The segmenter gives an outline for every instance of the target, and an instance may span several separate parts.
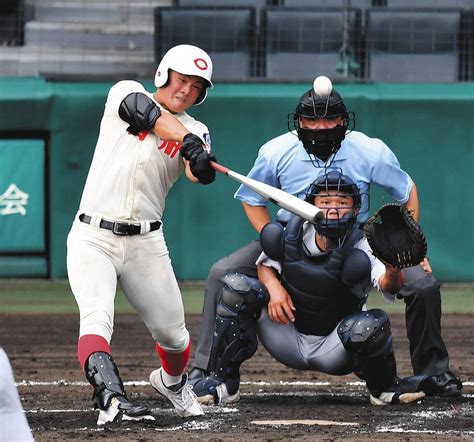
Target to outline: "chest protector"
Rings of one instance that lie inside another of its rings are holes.
[[[267,238],[265,234],[266,227],[262,230],[261,241],[263,250],[270,258],[275,255],[275,245],[279,244],[281,248],[280,253],[282,267],[281,282],[289,293],[295,306],[295,326],[300,333],[312,335],[325,336],[332,332],[343,318],[352,313],[360,311],[367,298],[368,289],[371,283],[371,265],[368,256],[359,249],[354,249],[354,244],[362,238],[362,231],[358,228],[353,228],[341,247],[317,256],[310,256],[305,252],[302,241],[304,219],[293,215],[284,232],[280,230],[282,237]],[[268,246],[272,249],[269,254],[265,252]],[[273,233],[279,229],[273,229]]]

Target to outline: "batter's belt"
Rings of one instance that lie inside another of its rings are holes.
[[[112,231],[115,235],[126,236],[136,235],[141,233],[141,224],[131,224],[123,222],[110,221],[103,219],[100,222],[99,227],[105,229]],[[150,232],[160,229],[162,223],[160,221],[150,222]],[[84,223],[89,224],[91,223],[91,217],[84,214],[79,215],[79,220]]]

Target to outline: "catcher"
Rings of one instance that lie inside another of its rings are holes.
[[[426,376],[414,376],[402,379],[397,378],[389,318],[382,309],[365,310],[365,305],[369,291],[374,286],[384,292],[396,293],[404,283],[401,267],[417,265],[426,255],[426,243],[423,234],[406,210],[394,205],[367,223],[365,231],[374,244],[390,245],[395,259],[385,253],[386,265],[374,256],[357,220],[361,205],[361,194],[351,179],[334,170],[318,178],[311,186],[306,199],[324,211],[325,217],[313,225],[293,214],[286,228],[279,223],[269,223],[261,231],[260,240],[263,252],[257,261],[258,280],[238,273],[226,275],[223,279],[224,285],[219,298],[211,358],[211,375],[198,381],[194,387],[197,392],[208,391],[198,399],[203,402],[227,403],[239,400],[240,364],[254,354],[257,348],[257,335],[263,345],[274,358],[288,367],[304,370],[314,370],[333,375],[345,375],[353,372],[366,382],[372,405],[383,405],[420,401],[425,395],[422,389]],[[397,248],[398,244],[408,246],[409,252]],[[402,263],[398,263],[398,256],[405,256]]]

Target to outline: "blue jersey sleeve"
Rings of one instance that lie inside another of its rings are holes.
[[[406,203],[409,197],[413,184],[411,177],[402,169],[398,160],[394,153],[382,142],[380,142],[382,146],[378,160],[375,164],[372,175],[372,182],[381,186],[397,201],[402,204]]]
[[[274,166],[270,163],[265,155],[264,155],[261,149],[253,167],[247,175],[248,177],[275,187],[280,188],[277,172]],[[268,200],[242,184],[234,195],[234,198],[253,206],[267,206]]]

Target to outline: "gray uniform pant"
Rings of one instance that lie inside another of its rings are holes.
[[[303,370],[313,370],[333,375],[345,375],[352,372],[353,361],[351,353],[346,351],[337,333],[337,327],[327,336],[321,336],[307,335],[299,333],[292,322],[285,325],[279,324],[271,320],[268,315],[267,308],[264,308],[257,324],[257,332],[261,343],[276,360],[288,367]]]
[[[437,375],[448,371],[449,361],[447,350],[441,335],[441,296],[438,283],[434,277],[425,273],[421,266],[409,268],[404,269],[405,283],[397,296],[404,299],[406,306],[406,320],[407,334],[410,345],[410,352],[414,375]],[[217,300],[223,284],[218,280],[229,273],[239,272],[251,277],[257,277],[255,262],[262,251],[259,241],[254,241],[246,246],[221,259],[212,266],[205,287],[205,295],[200,333],[194,360],[194,366],[203,369],[208,368],[214,330]]]

